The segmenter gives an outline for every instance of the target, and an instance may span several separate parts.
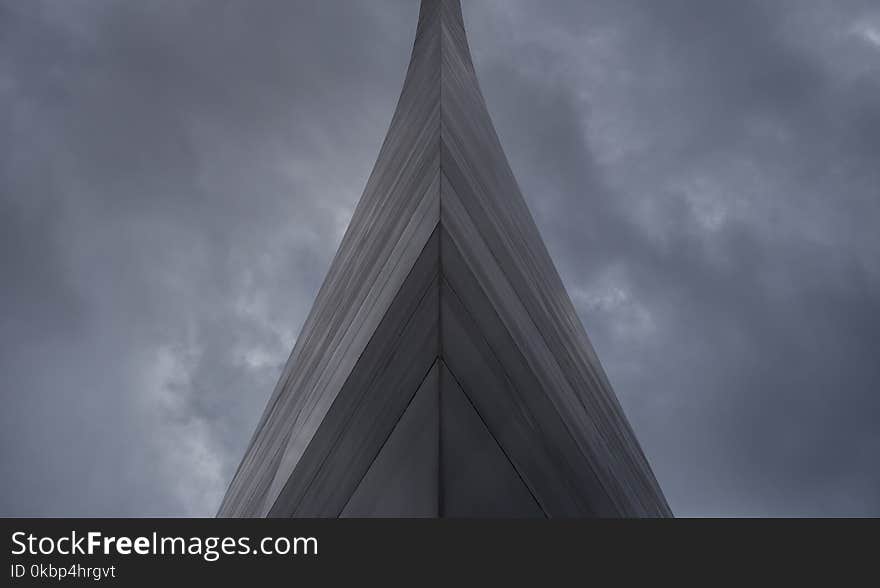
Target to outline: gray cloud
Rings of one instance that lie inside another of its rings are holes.
[[[398,0],[385,2],[283,2],[19,3],[0,6],[0,254],[4,271],[0,365],[4,410],[0,415],[0,514],[73,515],[212,514],[298,332],[371,169],[401,87],[418,5]],[[873,416],[880,412],[880,167],[880,12],[868,2],[767,2],[497,0],[463,6],[479,75],[503,143],[539,226],[673,508],[678,515],[867,515],[880,513],[880,427]]]

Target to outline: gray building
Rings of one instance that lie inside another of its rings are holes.
[[[219,516],[306,516],[519,517],[668,516],[671,512],[607,379],[523,199],[494,130],[471,61],[459,0],[423,0],[410,65],[394,117],[368,184],[296,344],[220,508]]]

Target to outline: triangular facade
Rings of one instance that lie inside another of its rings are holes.
[[[338,252],[247,451],[221,505],[219,516],[412,516],[489,517],[667,516],[671,513],[601,367],[521,195],[494,130],[471,61],[458,0],[423,0],[410,64],[399,103],[375,167]]]

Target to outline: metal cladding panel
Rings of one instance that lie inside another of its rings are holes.
[[[439,428],[440,414],[438,410],[440,377],[440,360],[434,362],[431,369],[342,512],[342,517],[384,517],[433,518],[439,515],[439,443],[440,435]]]
[[[593,468],[582,456],[562,417],[545,392],[545,388],[516,344],[474,276],[468,269],[454,245],[445,236],[441,243],[443,249],[444,275],[441,287],[441,331],[443,339],[443,359],[525,481],[548,516],[612,516],[613,507]]]
[[[550,397],[616,506],[603,514],[663,515],[670,511],[630,428],[523,199],[494,130],[472,67],[463,34],[444,35],[441,122],[441,166],[444,179],[441,186],[441,224],[454,217],[474,226],[474,234],[464,247],[479,239],[496,265],[499,277],[485,279],[482,284],[491,293],[507,285],[514,294],[492,300],[500,310],[514,304],[520,307],[505,318],[532,368],[557,382],[544,390]],[[598,453],[597,457],[590,460],[589,453]],[[475,266],[480,262],[468,257]]]
[[[439,239],[436,231],[422,252],[404,284],[320,425],[273,504],[269,514],[273,516],[336,516],[341,512],[431,367],[439,353],[439,332],[436,317],[439,303],[438,272]]]
[[[368,184],[295,347],[219,511],[219,516],[366,516],[424,512],[426,463],[404,469],[408,459],[398,440],[412,425],[401,421],[430,367],[438,362],[472,410],[439,407],[438,512],[443,514],[443,472],[454,472],[456,506],[449,514],[531,516],[537,513],[549,516],[666,516],[672,514],[607,379],[523,199],[494,130],[471,62],[459,0],[423,0],[410,65],[395,115]],[[531,500],[485,501],[495,485],[527,491]],[[485,427],[443,428],[447,412]],[[495,442],[504,460],[485,450],[487,437]],[[397,479],[385,495],[380,491],[380,477]],[[466,461],[468,443],[473,446],[473,460]]]
[[[544,518],[545,515],[521,477],[455,378],[445,365],[441,365],[440,418],[441,425],[440,438],[440,467],[442,480],[441,515],[450,518],[478,517],[483,518]]]
[[[603,515],[656,516],[672,514],[617,400],[523,199],[495,132],[475,75],[461,19],[459,3],[440,0],[451,16],[444,18],[441,83],[441,224],[446,228],[447,219],[455,218],[471,224],[476,229],[467,242],[459,244],[473,268],[488,271],[491,266],[468,255],[468,249],[479,240],[498,271],[493,278],[485,276],[481,282],[532,369],[553,383],[542,390],[551,400],[582,455],[581,461],[596,473],[612,504],[598,512]]]

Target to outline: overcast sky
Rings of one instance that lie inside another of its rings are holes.
[[[373,165],[402,85],[418,13],[417,1],[27,1],[0,2],[0,458],[0,515],[213,515],[314,298]],[[464,13],[479,77],[503,145],[543,236],[672,508],[677,515],[880,515],[880,4],[866,0],[642,0],[465,0]]]

